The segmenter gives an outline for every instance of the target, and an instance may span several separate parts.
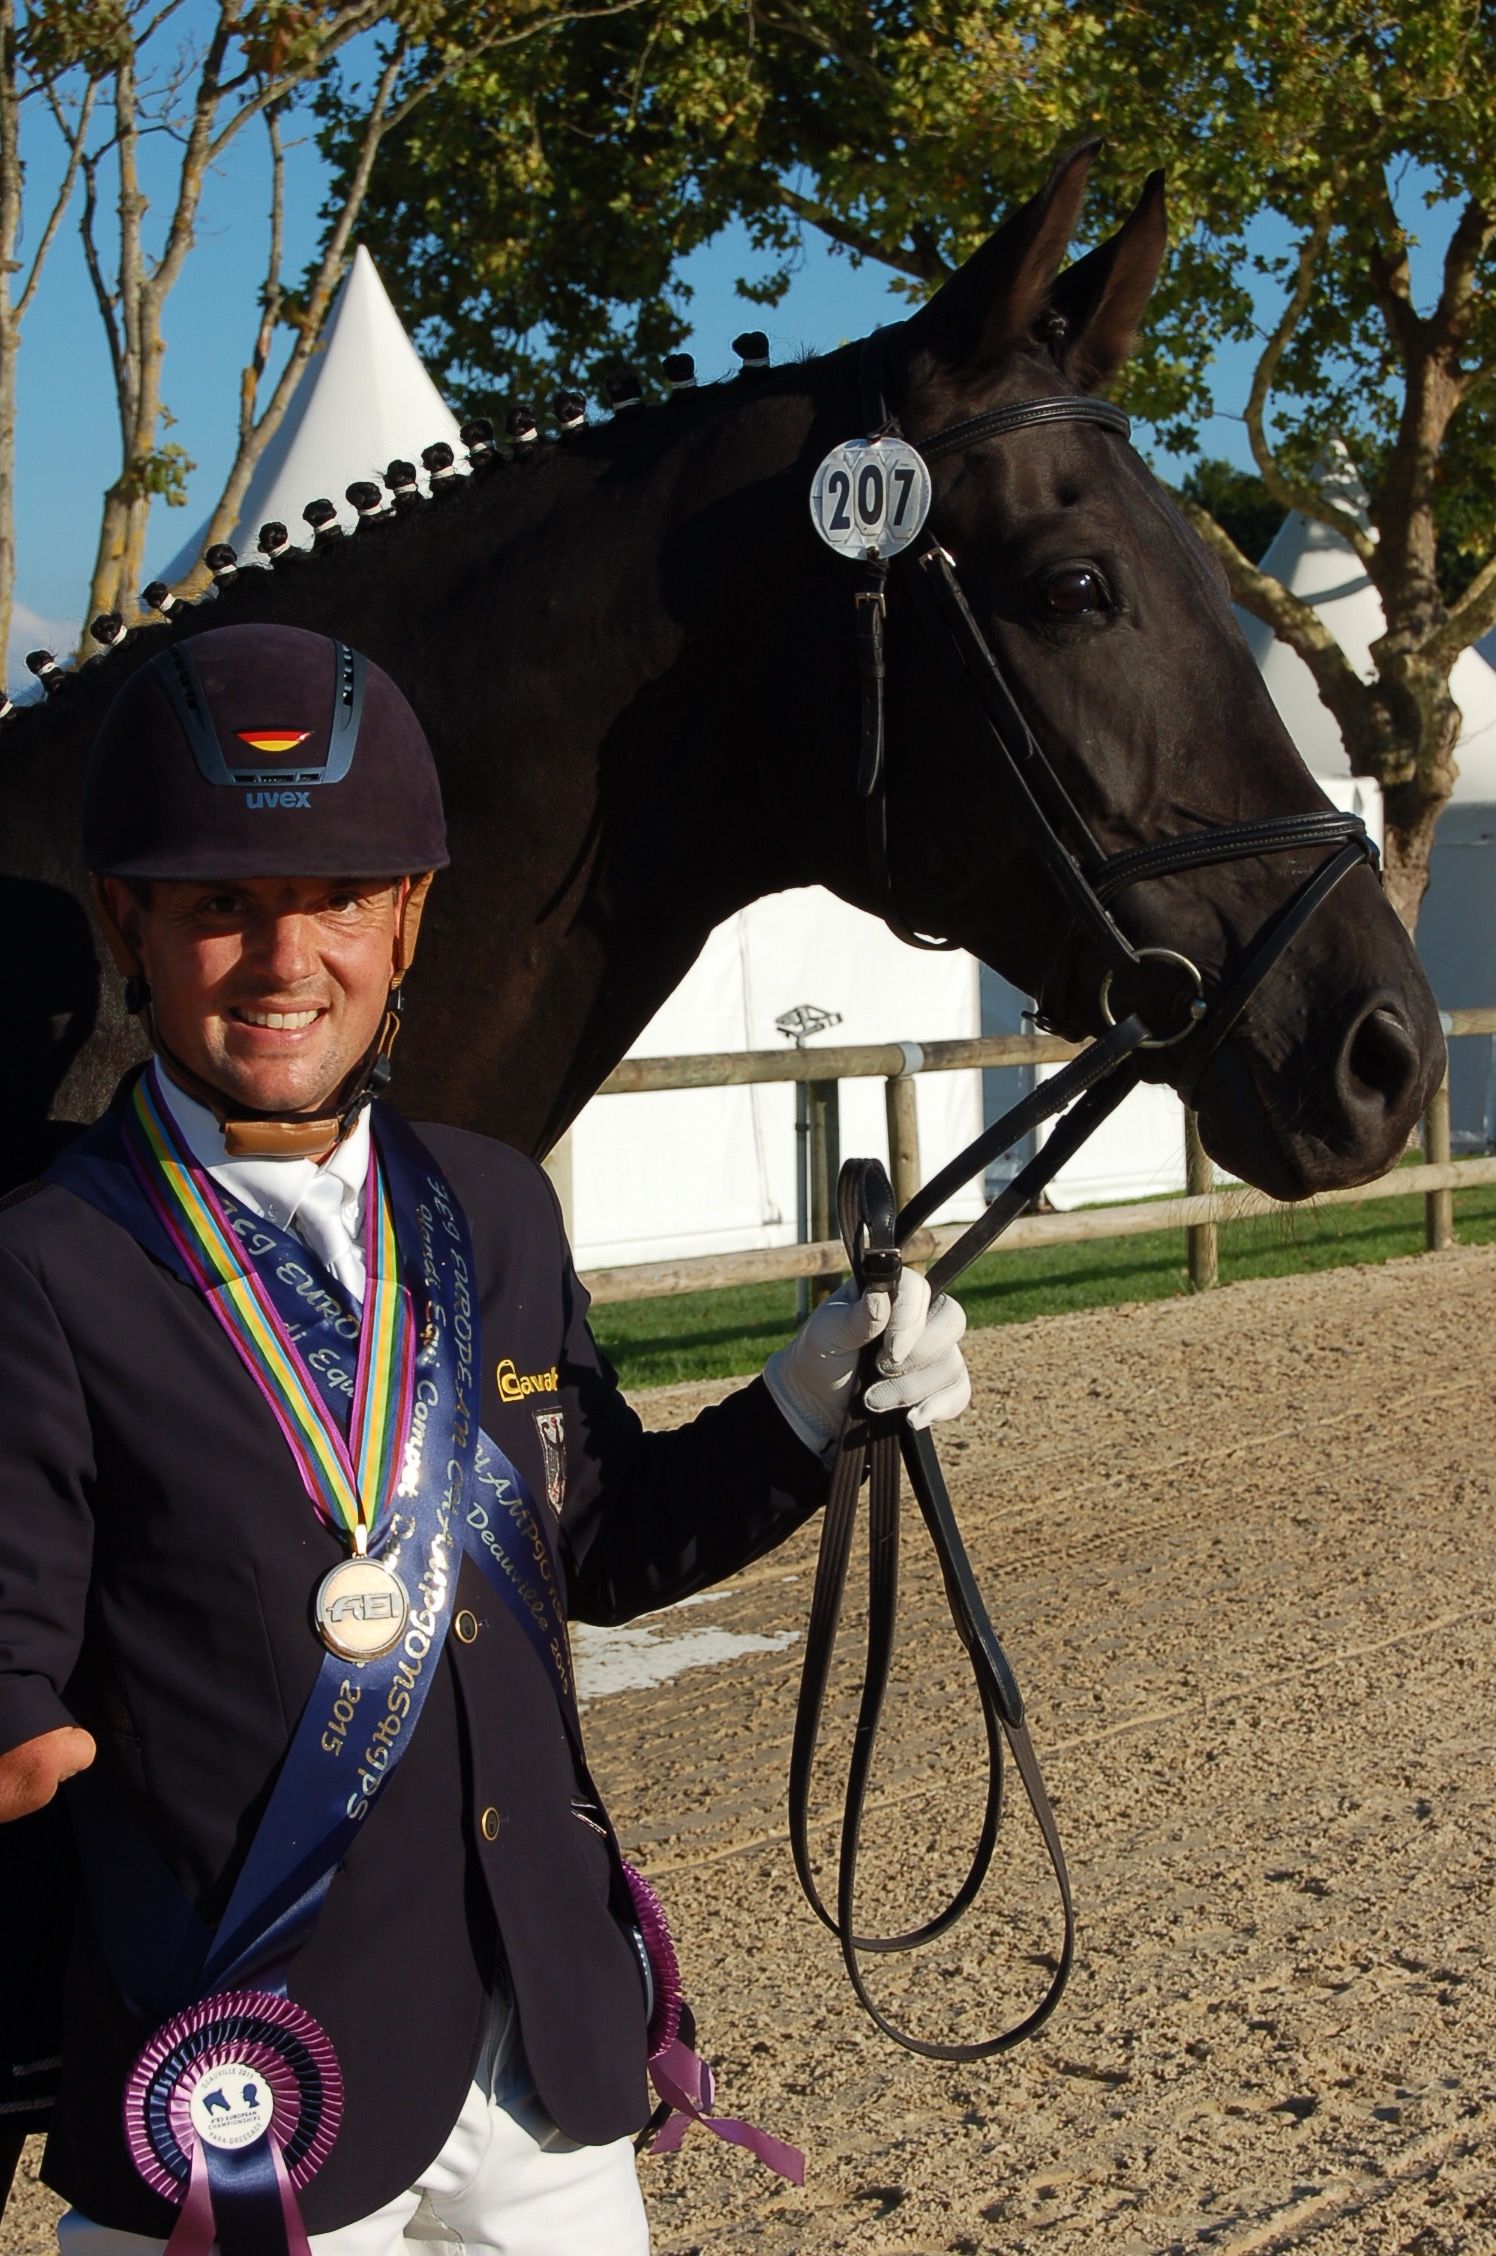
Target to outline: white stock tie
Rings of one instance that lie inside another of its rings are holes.
[[[342,1286],[361,1304],[365,1293],[366,1272],[361,1248],[342,1219],[347,1187],[333,1172],[319,1171],[298,1204],[290,1227],[322,1261]]]

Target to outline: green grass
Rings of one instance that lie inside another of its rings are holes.
[[[784,1282],[601,1306],[594,1312],[593,1328],[628,1390],[755,1372],[794,1327],[795,1286]],[[1169,1298],[1188,1291],[1184,1232],[1175,1229],[1137,1236],[988,1255],[962,1278],[957,1289],[974,1328],[1020,1321],[1079,1309]],[[1230,1221],[1220,1228],[1221,1284],[1388,1260],[1424,1249],[1424,1199],[1416,1195]],[[1496,1242],[1496,1186],[1456,1194],[1454,1227],[1461,1243]]]

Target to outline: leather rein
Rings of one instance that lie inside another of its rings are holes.
[[[797,1876],[813,1911],[838,1938],[853,1990],[877,2026],[905,2048],[929,2058],[961,2063],[991,2057],[1038,2031],[1058,2003],[1073,1961],[1076,1922],[1064,1854],[1025,1720],[1022,1695],[982,1600],[929,1432],[911,1432],[904,1414],[872,1416],[860,1404],[876,1373],[877,1342],[866,1351],[840,1441],[823,1525],[791,1753],[788,1827]],[[978,1137],[898,1213],[886,1171],[878,1160],[848,1160],[838,1182],[839,1225],[857,1283],[895,1290],[902,1267],[901,1246],[952,1193],[1049,1119],[1056,1122],[1045,1144],[927,1272],[932,1297],[945,1289],[1021,1215],[1139,1081],[1142,1051],[1189,1043],[1187,1072],[1175,1081],[1186,1101],[1291,941],[1350,871],[1379,857],[1360,817],[1334,810],[1217,826],[1105,856],[1029,727],[962,592],[954,560],[927,526],[893,561],[869,554],[854,598],[862,729],[858,779],[870,863],[886,923],[907,943],[932,949],[953,944],[920,936],[899,914],[891,870],[884,715],[885,639],[889,585],[905,588],[926,635],[969,684],[1018,809],[1028,845],[1070,911],[1060,957],[1084,941],[1100,959],[1102,1036]],[[895,1935],[863,1934],[856,1927],[856,1888],[864,1809],[897,1627],[902,1464],[940,1565],[950,1615],[971,1666],[985,1737],[988,1783],[970,1866],[953,1895],[923,1923]],[[1064,1932],[1046,1991],[1023,2017],[994,2035],[969,2041],[924,2039],[899,2028],[872,1999],[860,1957],[911,1952],[948,1933],[977,1899],[993,1860],[1003,1808],[1005,1743],[1022,1782],[1058,1887]],[[1166,948],[1133,945],[1110,906],[1124,889],[1150,878],[1287,850],[1333,849],[1333,853],[1253,938],[1235,975],[1215,990],[1188,956]],[[842,1812],[835,1908],[824,1902],[812,1866],[807,1805],[863,1482],[870,1516],[866,1653]],[[1129,419],[1109,401],[1069,393],[990,410],[912,444],[927,463],[1050,422],[1084,420],[1127,438]],[[1179,976],[1168,1018],[1155,1029],[1136,1011],[1113,1015],[1112,982],[1153,960]],[[870,439],[902,434],[883,393],[886,329],[865,340],[860,373],[864,429]]]

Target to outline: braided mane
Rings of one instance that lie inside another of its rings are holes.
[[[580,394],[559,391],[550,404],[559,432],[542,435],[531,408],[517,404],[507,413],[504,441],[487,418],[472,419],[461,429],[469,468],[462,474],[446,441],[422,450],[431,492],[422,492],[413,462],[392,460],[381,480],[356,480],[346,491],[357,521],[346,533],[329,498],[312,499],[301,514],[315,532],[311,548],[292,543],[283,525],[261,527],[261,559],[242,560],[228,544],[215,544],[203,553],[213,581],[194,598],[179,598],[161,581],[142,592],[161,616],[126,628],[120,616],[106,613],[89,630],[101,649],[72,667],[39,650],[26,661],[45,686],[42,698],[11,706],[0,690],[0,733],[9,749],[27,741],[54,705],[81,718],[77,692],[87,683],[100,709],[128,673],[178,633],[249,619],[292,622],[312,594],[324,602],[359,593],[392,564],[419,567],[423,543],[445,542],[471,525],[482,497],[523,495],[529,480],[584,466],[598,479],[639,449],[685,438],[724,406],[743,406],[764,392],[768,347],[763,332],[748,332],[733,341],[744,365],[736,375],[699,385],[690,356],[677,353],[666,362],[669,396],[649,401],[631,370],[608,380],[609,421],[589,424]],[[825,356],[811,354],[787,366],[798,376]]]

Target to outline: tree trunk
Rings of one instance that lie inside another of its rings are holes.
[[[1394,776],[1384,777],[1385,876],[1387,896],[1411,935],[1416,929],[1417,917],[1429,878],[1429,859],[1438,820],[1450,798],[1457,772],[1455,753],[1463,718],[1451,695],[1447,677],[1415,657],[1395,667],[1397,702],[1416,713],[1417,732]],[[1386,687],[1387,672],[1379,677],[1379,686]]]
[[[91,578],[85,624],[101,613],[121,609],[121,593],[128,556],[131,512],[127,470],[107,491],[104,498],[95,560]],[[127,615],[136,608],[132,603],[126,610]]]
[[[1430,855],[1438,820],[1446,801],[1431,802],[1420,798],[1414,786],[1399,786],[1384,796],[1385,837],[1384,878],[1387,899],[1411,935],[1416,931],[1417,918],[1430,876]]]

